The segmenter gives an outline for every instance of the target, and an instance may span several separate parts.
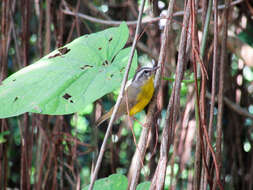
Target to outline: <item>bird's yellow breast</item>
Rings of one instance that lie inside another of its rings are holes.
[[[137,104],[134,105],[130,110],[130,116],[131,116],[139,112],[145,108],[145,107],[150,101],[153,95],[154,91],[154,86],[153,77],[149,77],[151,78],[146,82],[146,84],[142,86],[140,92],[137,97]]]

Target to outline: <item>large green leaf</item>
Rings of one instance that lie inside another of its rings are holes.
[[[109,177],[97,180],[96,181],[94,185],[94,190],[126,190],[128,185],[128,181],[126,177],[126,176],[119,174],[113,174],[109,176]],[[82,189],[84,190],[88,190],[88,187],[90,186],[87,186]]]
[[[130,52],[130,48],[123,49],[128,38],[129,33],[126,23],[122,23],[119,27],[115,27],[96,33],[80,37],[63,47],[52,52],[35,63],[18,71],[9,77],[0,84],[0,118],[15,116],[27,112],[32,112],[55,115],[60,114],[68,114],[82,110],[87,105],[106,94],[119,87],[123,76]],[[135,54],[133,61],[133,66],[130,72],[130,77],[132,76],[137,65],[137,55]]]

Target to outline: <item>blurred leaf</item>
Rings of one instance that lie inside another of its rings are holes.
[[[148,190],[150,188],[151,182],[147,181],[142,183],[141,183],[138,185],[136,190]]]
[[[114,175],[110,175],[109,177],[97,180],[96,181],[94,185],[93,190],[126,190],[128,185],[128,181],[126,176],[119,174],[112,174]],[[82,189],[84,190],[88,190],[89,186],[89,185]]]
[[[189,84],[194,83],[195,79],[193,78],[191,79],[186,79],[182,80],[182,84],[183,83],[187,84],[185,85]],[[176,79],[172,78],[163,77],[163,80],[166,80],[170,82],[174,82],[175,80]],[[197,80],[200,81],[200,79]]]
[[[57,49],[30,66],[24,68],[10,76],[0,84],[0,118],[15,116],[29,111],[44,114],[56,115],[67,114],[80,111],[88,105],[104,95],[112,91],[117,88],[119,88],[130,53],[130,48],[121,49],[125,46],[129,33],[126,23],[122,23],[119,27],[115,27],[96,33],[90,35],[86,35],[79,38],[61,48]],[[137,55],[135,54],[133,61],[133,65],[129,77],[133,76],[137,63]]]
[[[71,125],[75,127],[75,131],[79,132],[80,133],[85,133],[87,129],[88,125],[88,122],[85,117],[84,117],[80,115],[74,114],[71,120]]]
[[[249,81],[253,81],[253,69],[252,69],[247,66],[246,65],[243,69],[243,75],[245,79]]]
[[[93,104],[90,104],[85,107],[85,108],[78,112],[79,115],[83,115],[90,114],[92,112],[94,107]]]
[[[6,131],[4,131],[0,133],[0,144],[3,143],[7,142],[5,141],[7,140],[3,137],[6,135],[9,135],[10,133],[10,131],[8,130]]]
[[[253,33],[253,31],[249,32],[248,31],[244,31],[242,32],[237,35],[240,40],[248,44],[253,47],[253,39],[251,33]]]

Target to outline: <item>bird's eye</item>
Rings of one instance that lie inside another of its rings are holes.
[[[145,71],[144,69],[144,73],[147,74],[150,72],[146,70]]]

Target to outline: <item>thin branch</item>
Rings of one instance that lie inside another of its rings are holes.
[[[46,3],[46,25],[45,40],[46,42],[45,47],[44,54],[48,54],[50,52],[51,40],[51,21],[52,17],[51,12],[51,2],[52,4],[51,0],[47,0]]]
[[[199,187],[195,187],[196,189],[203,188],[202,185],[204,185],[205,178],[206,176],[206,180],[211,177],[210,176],[208,169],[208,163],[206,157],[205,147],[205,143],[203,138],[203,134],[202,128],[206,128],[205,121],[205,89],[206,79],[203,74],[202,76],[201,85],[201,101],[202,108],[200,108],[201,118],[201,123],[197,121],[198,125],[197,140],[196,145],[197,143],[196,154],[197,154],[198,150],[203,156],[202,163],[204,164],[205,168],[200,166],[201,167],[196,167],[196,165],[202,161],[198,160],[201,159],[201,155],[196,156],[195,165],[196,168],[196,173],[198,173],[197,177],[194,177],[195,183],[194,185],[200,185]],[[202,41],[201,42],[200,52],[201,60],[200,62],[203,61],[205,53],[206,47],[207,37],[209,33],[209,28],[211,15],[213,7],[212,0],[209,0],[208,5],[207,11],[204,24]],[[200,70],[202,67],[202,65],[198,64],[197,72],[198,78],[200,74]],[[197,171],[199,169],[201,169],[201,171]],[[195,105],[199,104],[199,102]],[[209,151],[209,150],[210,149],[206,150]],[[200,100],[195,100],[198,101]]]
[[[205,50],[207,39],[208,33],[210,22],[211,13],[212,11],[211,12],[212,8],[211,9],[212,5],[213,7],[212,0],[210,0],[208,6],[208,8],[205,21],[204,27],[202,40],[201,45],[200,52],[202,60],[204,58]]]
[[[178,114],[178,110],[180,103],[180,95],[179,97],[181,87],[181,83],[184,73],[185,56],[187,36],[188,26],[190,15],[190,1],[188,1],[184,16],[183,23],[179,47],[179,52],[177,64],[176,77],[172,93],[167,109],[165,124],[162,135],[160,152],[160,156],[154,177],[153,177],[150,189],[152,190],[163,189],[166,172],[167,165],[168,159],[168,154],[171,143],[172,144],[174,137],[175,126],[176,120]],[[174,4],[174,0],[171,0],[169,6],[169,13],[172,18],[172,12]],[[166,36],[168,32],[164,31],[164,33]],[[171,25],[171,19],[166,20],[169,21]],[[169,24],[168,29],[170,25]]]
[[[224,87],[224,73],[226,57],[227,53],[226,48],[227,39],[228,21],[228,5],[230,4],[230,0],[226,0],[225,2],[227,7],[224,12],[224,22],[222,34],[223,37],[221,47],[221,56],[220,65],[219,72],[220,70],[219,77],[219,85],[218,100],[218,104],[217,123],[217,129],[216,148],[216,153],[218,169],[220,170],[221,166],[221,151],[222,135],[222,131],[223,107]],[[220,180],[220,176],[216,174],[217,182]],[[213,187],[214,190],[216,187],[216,182]]]
[[[205,122],[204,117],[204,113],[203,115],[204,110],[205,109],[200,106],[200,102],[204,105],[204,102],[201,95],[201,100],[199,100],[199,85],[197,81],[197,77],[198,79],[202,73],[200,70],[202,71],[201,67],[202,69],[203,64],[200,64],[202,62],[205,49],[205,45],[206,37],[208,32],[208,28],[210,17],[212,5],[209,0],[208,10],[206,15],[204,29],[204,33],[202,41],[200,50],[200,54],[201,58],[199,58],[199,44],[197,35],[196,14],[195,2],[193,0],[192,2],[191,17],[192,25],[191,23],[192,37],[192,47],[193,45],[192,52],[194,73],[195,83],[195,110],[196,124],[197,132],[196,147],[194,165],[195,170],[194,171],[193,185],[193,189],[200,189],[201,179],[202,175],[201,174],[204,170],[202,165],[202,161],[206,167],[207,168],[206,160],[202,157],[204,150],[203,131],[202,132],[203,123]],[[204,90],[203,89],[205,82],[205,75],[202,75],[201,82],[201,94],[202,96]],[[199,64],[197,65],[197,60]]]
[[[145,153],[147,148],[147,142],[150,131],[150,127],[143,127],[139,140],[135,153],[132,159],[130,168],[128,172],[128,182],[129,180],[128,189],[131,190],[135,190],[138,183],[139,179],[140,172],[143,166],[143,162]]]
[[[12,29],[12,33],[15,46],[15,49],[17,61],[18,69],[22,68],[21,58],[20,53],[19,49],[20,51],[20,49],[18,45],[17,36],[17,34],[14,21],[13,13],[13,9],[10,9],[9,14],[10,12],[11,25]],[[14,4],[17,2],[15,1],[12,3]]]
[[[69,10],[70,9],[66,7],[63,11],[65,14],[79,17],[89,21],[101,24],[109,25],[114,26],[120,25],[123,22],[121,21],[111,21],[95,18],[85,14],[81,13],[76,13]],[[160,17],[148,18],[144,18],[141,24],[145,24],[159,21],[161,19],[165,19],[167,18],[162,16]],[[233,1],[230,5],[230,7],[241,3],[245,1],[243,0],[235,0],[237,1]],[[184,15],[184,11],[178,11],[173,14],[173,17],[179,16],[183,16]],[[139,21],[126,21],[127,25],[137,25],[137,22]],[[225,9],[225,5],[219,5],[218,8],[220,10]],[[199,9],[197,12],[198,14],[201,13],[202,13],[202,9]]]
[[[251,119],[253,119],[253,114],[250,113],[246,110],[248,109],[243,108],[237,104],[233,102],[228,98],[227,97],[223,97],[223,100],[226,105],[227,106],[231,109],[238,114],[242,116],[247,117]],[[208,91],[206,94],[207,99],[208,98],[211,99],[211,95]],[[217,98],[215,98],[215,102],[217,102]]]
[[[199,125],[199,130],[203,130],[205,139],[207,143],[207,145],[210,150],[212,154],[216,174],[217,178],[217,182],[219,186],[220,189],[222,190],[223,188],[220,181],[220,170],[217,163],[213,148],[210,142],[206,128],[205,120],[203,114],[203,113],[205,109],[204,105],[205,103],[204,97],[205,87],[204,82],[205,84],[205,78],[204,78],[206,75],[204,68],[202,68],[205,65],[201,64],[201,70],[202,79],[201,92],[202,92],[201,96],[201,100],[202,104],[201,108],[202,116],[200,113],[200,108],[199,110],[200,104],[198,94],[197,74],[196,73],[196,61],[193,61],[194,65],[194,73],[195,81],[196,93],[197,107],[196,105],[198,119]],[[194,55],[196,55],[192,58],[195,60],[197,58],[199,62],[203,62],[202,61],[199,56],[198,49],[197,43],[195,43],[194,38],[192,42],[196,44],[193,45]],[[203,154],[203,159],[206,169],[207,172],[208,170],[205,157],[207,155]],[[202,142],[203,135],[201,133],[201,143],[202,149],[204,152],[203,140]],[[195,29],[194,25],[195,26],[196,26],[193,22],[193,27],[191,28]],[[196,37],[196,31],[194,32]],[[193,21],[196,19],[192,19]],[[195,16],[195,14],[192,15]],[[201,119],[200,117],[201,115]]]
[[[113,26],[117,26],[121,24],[122,22],[123,21],[106,20],[95,18],[91,16],[81,13],[75,13],[69,10],[65,10],[67,9],[63,10],[63,13],[68,14],[66,15],[76,16],[89,21],[96,23],[107,25]],[[156,18],[151,18],[143,19],[142,23],[141,24],[156,22],[160,20],[162,18],[160,17],[154,17]],[[139,21],[126,21],[127,25],[137,25],[137,22]]]
[[[213,55],[213,59],[212,78],[212,88],[211,101],[209,118],[208,133],[209,138],[212,143],[213,125],[214,107],[215,102],[216,86],[216,72],[218,57],[217,52],[218,54],[218,4],[217,0],[213,0],[214,9],[214,44]],[[207,175],[204,175],[204,181],[203,188],[206,189],[207,187]],[[210,155],[210,151],[211,150],[207,149],[207,162],[209,165]]]
[[[112,116],[111,116],[103,142],[101,147],[97,161],[94,172],[92,176],[91,181],[89,188],[89,190],[92,190],[99,171],[104,153],[106,149],[106,144],[109,137],[111,133],[112,127],[114,125],[112,125],[115,118],[120,104],[123,97],[123,95],[125,87],[128,77],[128,73],[129,73],[132,62],[133,56],[134,56],[135,48],[137,43],[138,35],[140,30],[142,15],[144,8],[145,0],[142,0],[141,7],[138,18],[138,22],[137,25],[134,39],[130,54],[130,55],[126,69],[123,80],[121,86],[120,93],[117,99],[117,101],[113,110]]]

